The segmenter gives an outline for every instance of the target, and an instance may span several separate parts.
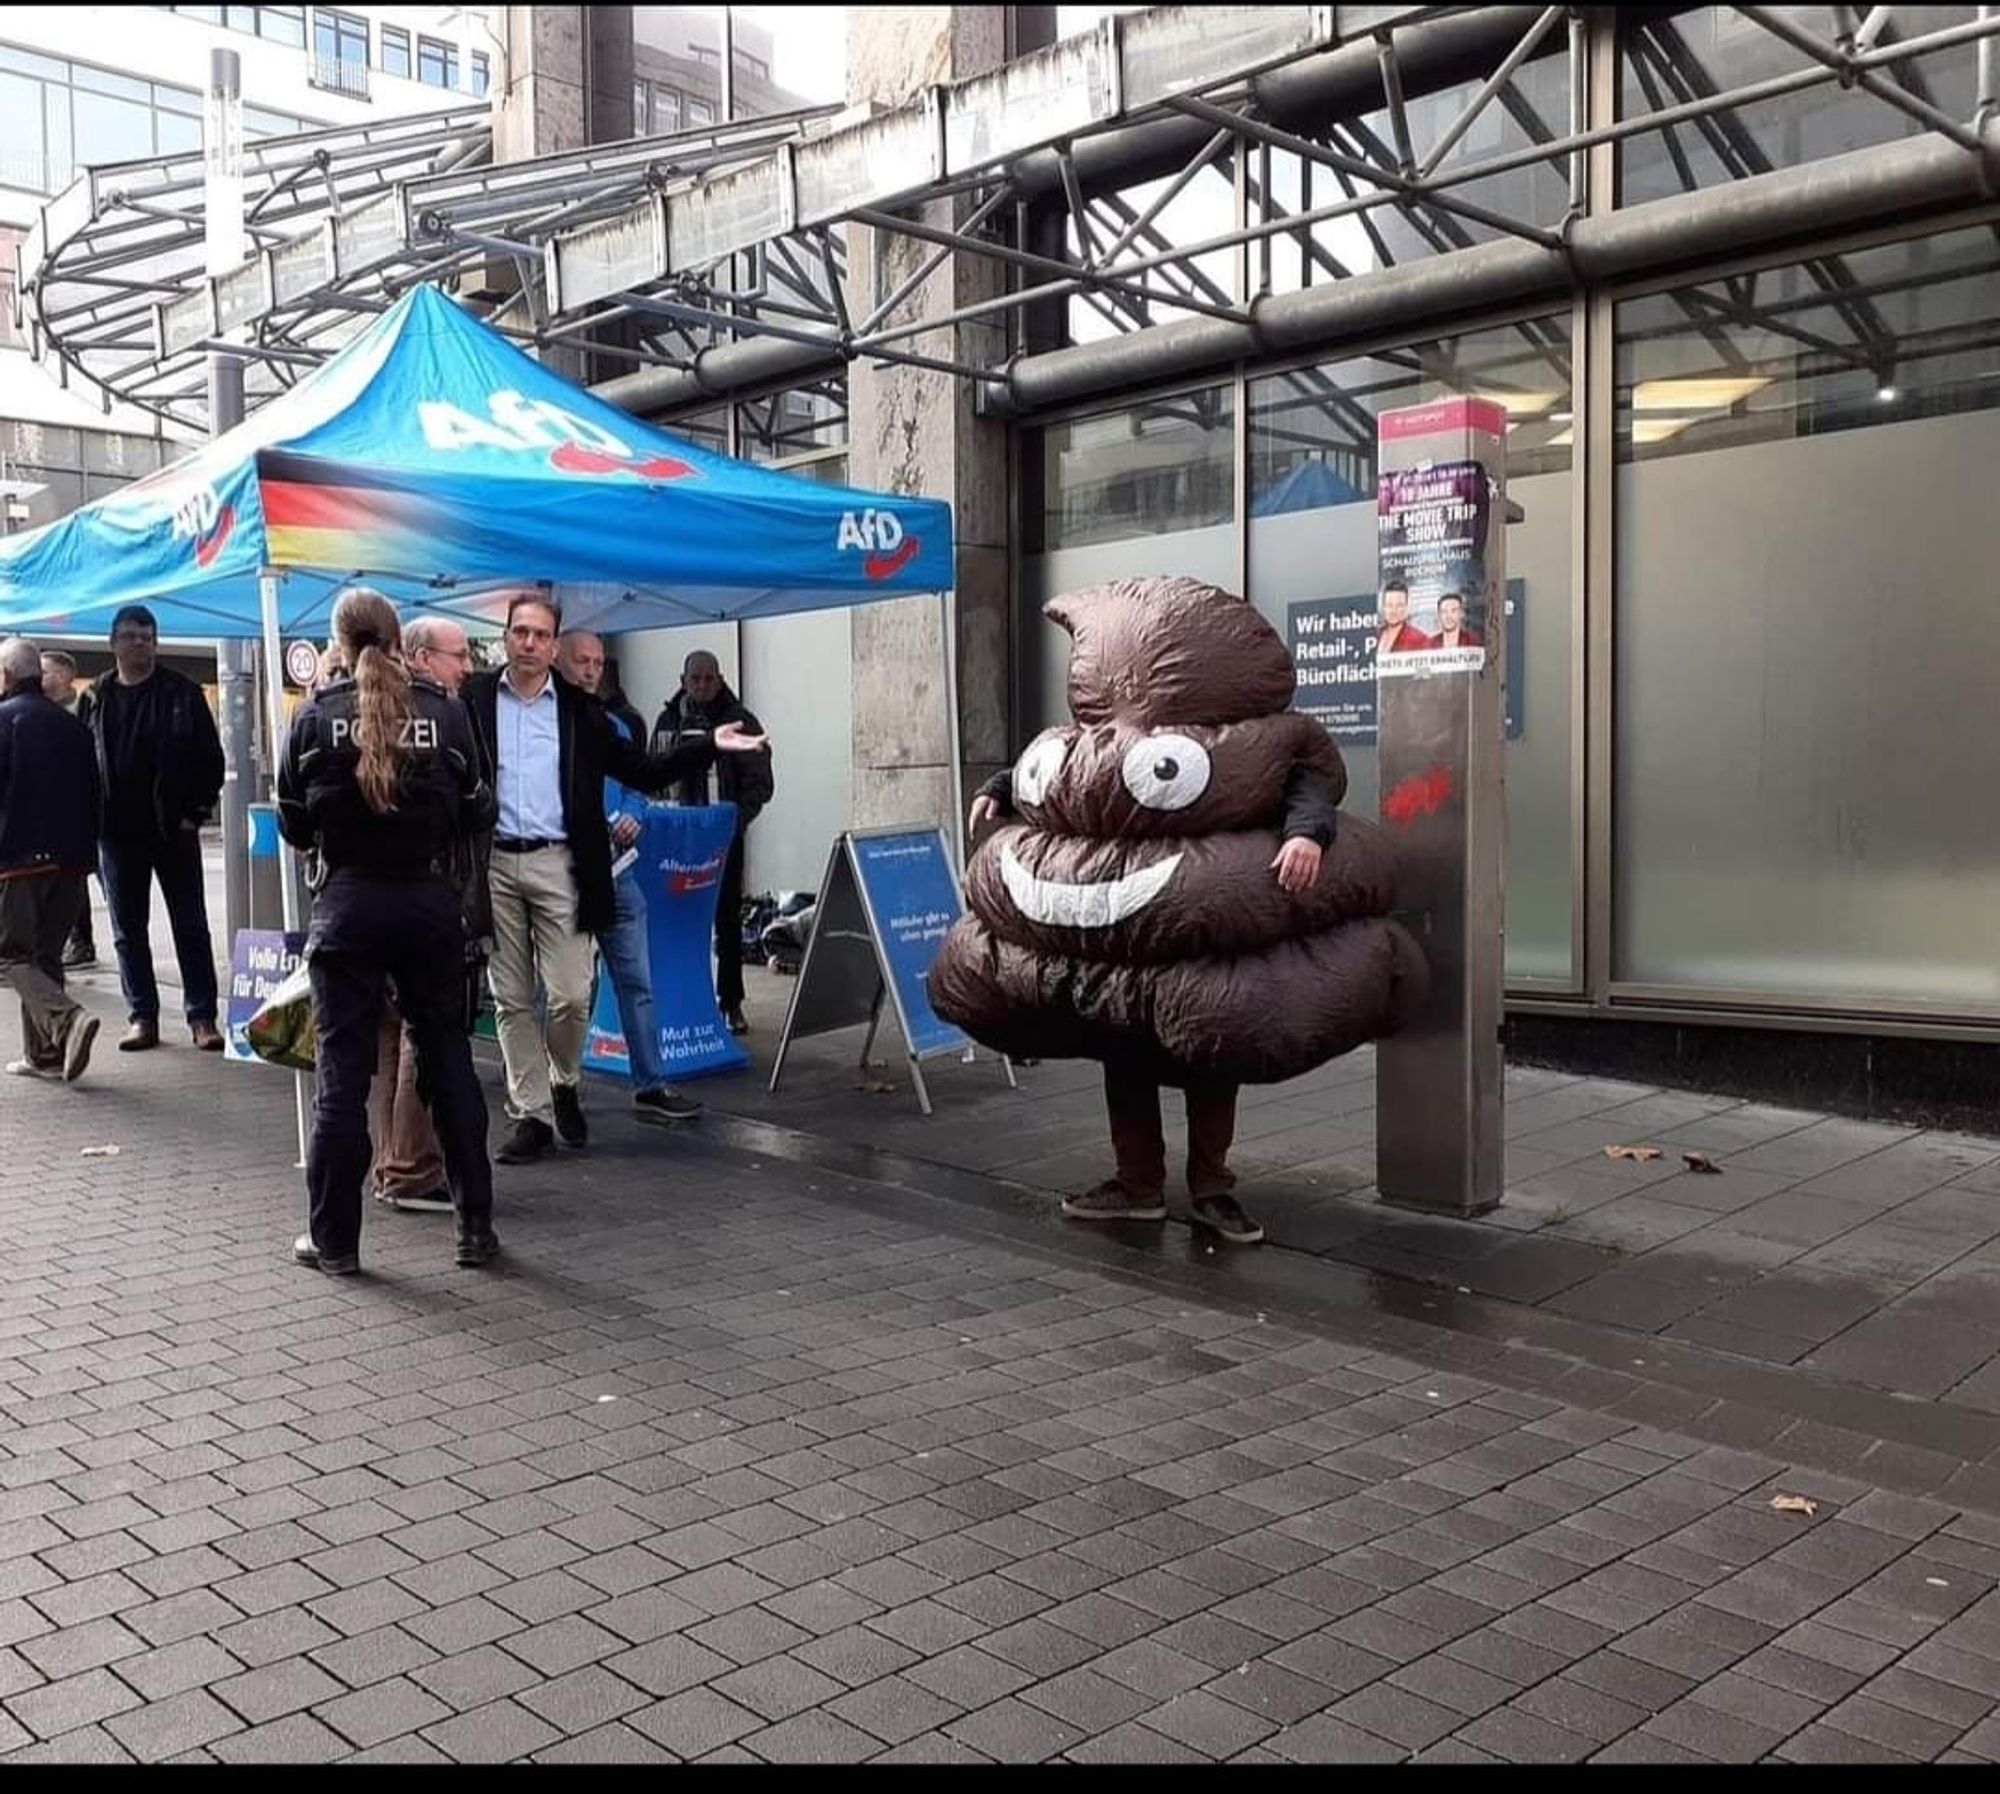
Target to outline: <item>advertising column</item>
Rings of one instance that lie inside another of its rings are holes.
[[[1422,941],[1432,973],[1428,1004],[1416,1022],[1377,1049],[1378,1186],[1384,1202],[1453,1215],[1478,1214],[1498,1205],[1503,1187],[1501,1020],[1503,983],[1505,581],[1505,412],[1489,401],[1461,398],[1383,413],[1379,419],[1378,576],[1374,648],[1382,823],[1398,847],[1402,918]]]

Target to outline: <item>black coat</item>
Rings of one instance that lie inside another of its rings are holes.
[[[38,683],[0,701],[0,875],[50,869],[85,873],[96,864],[99,815],[99,781],[90,733],[84,725],[44,695]]]
[[[185,824],[203,825],[212,819],[225,778],[225,759],[215,719],[200,685],[163,665],[154,671],[165,736],[159,747],[150,809],[160,838],[169,839]],[[94,737],[99,784],[108,805],[115,796],[105,734],[104,694],[118,680],[115,669],[100,676],[90,687],[78,712]]]
[[[572,871],[577,893],[577,926],[582,933],[603,934],[614,922],[611,840],[604,805],[604,781],[607,776],[650,795],[664,794],[679,780],[707,766],[715,751],[706,740],[689,742],[669,752],[654,754],[623,738],[602,705],[552,671],[557,694],[561,790]],[[484,763],[499,788],[498,689],[501,671],[472,674],[462,691]]]
[[[764,733],[761,723],[724,682],[715,703],[697,717],[691,714],[686,692],[679,692],[665,704],[655,724],[651,745],[655,752],[665,751],[682,739],[696,736],[733,722],[756,736]],[[767,751],[719,756],[716,769],[717,797],[737,805],[740,831],[748,826],[775,795],[771,753]],[[705,801],[705,792],[698,781],[689,781],[676,795],[678,801],[691,804]]]

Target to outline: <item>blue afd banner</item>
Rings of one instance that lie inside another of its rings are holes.
[[[303,933],[239,929],[233,943],[230,978],[222,1018],[226,1057],[243,1063],[262,1064],[248,1044],[247,1025],[264,1003],[300,964],[306,938]]]
[[[719,885],[737,824],[735,806],[678,807],[641,800],[630,793],[627,809],[641,812],[643,823],[634,869],[645,900],[649,959],[662,1058],[668,1079],[679,1080],[748,1065],[749,1055],[728,1032],[716,1002],[711,952]],[[629,1077],[631,1067],[610,972],[600,964],[599,984],[583,1062],[591,1069]]]
[[[940,831],[930,830],[890,834],[850,836],[850,847],[883,962],[889,972],[911,1053],[919,1058],[971,1045],[961,1030],[940,1020],[931,1009],[926,980],[932,964],[948,932],[962,913],[962,902]]]

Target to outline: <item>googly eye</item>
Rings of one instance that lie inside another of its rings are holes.
[[[1198,801],[1208,787],[1212,770],[1209,755],[1201,744],[1182,734],[1160,732],[1135,743],[1125,754],[1121,771],[1127,789],[1135,800],[1149,809],[1168,811],[1184,809]]]
[[[1021,757],[1015,769],[1013,795],[1016,802],[1033,806],[1041,804],[1060,773],[1067,757],[1068,743],[1059,735],[1046,735],[1033,742]]]

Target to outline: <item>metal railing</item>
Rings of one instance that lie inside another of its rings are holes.
[[[314,51],[311,61],[310,83],[314,88],[358,99],[370,98],[369,68],[366,62],[328,56]]]

